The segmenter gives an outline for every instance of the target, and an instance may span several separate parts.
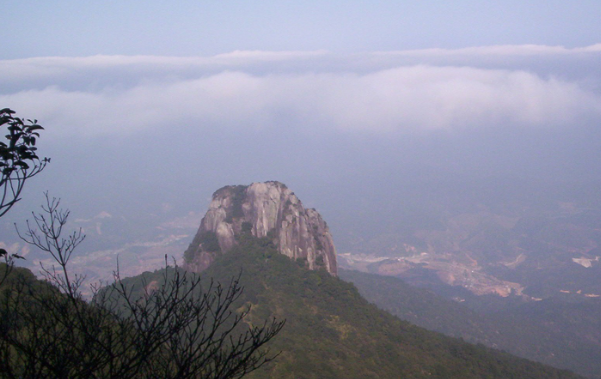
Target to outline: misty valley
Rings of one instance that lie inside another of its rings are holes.
[[[572,377],[569,373],[532,365],[519,357],[593,378],[601,374],[601,298],[600,265],[601,247],[601,205],[593,188],[561,190],[542,196],[532,192],[535,199],[512,197],[498,198],[498,190],[482,191],[480,199],[450,188],[445,198],[422,193],[419,204],[377,204],[381,197],[350,211],[358,217],[346,217],[332,234],[317,211],[305,208],[295,194],[280,182],[266,182],[243,186],[227,186],[215,192],[204,218],[198,208],[183,214],[173,211],[171,216],[113,214],[103,211],[90,218],[79,218],[70,224],[81,226],[87,238],[70,262],[73,271],[87,276],[82,292],[89,299],[88,283],[109,282],[118,261],[121,276],[127,280],[159,283],[165,260],[192,272],[226,282],[240,272],[244,294],[237,305],[252,304],[251,321],[275,317],[287,323],[268,345],[281,352],[274,361],[249,374],[253,378],[313,377],[328,378],[379,377],[423,377],[459,378],[502,377]],[[39,272],[39,264],[51,268],[52,260],[15,237],[2,240],[2,247],[27,258],[18,264]],[[462,340],[455,340],[414,327],[414,325]],[[10,236],[12,231],[4,225],[3,235]]]

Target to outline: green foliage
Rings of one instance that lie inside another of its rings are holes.
[[[306,267],[307,265],[307,260],[304,258],[300,257],[296,259],[296,264],[300,267]]]
[[[319,251],[324,250],[324,247],[321,241],[321,240],[318,235],[314,235],[314,236],[316,243],[316,249]]]
[[[225,222],[232,223],[233,219],[240,218],[244,216],[242,206],[243,201],[245,197],[245,192],[248,186],[242,185],[238,185],[234,186],[227,187],[231,191],[232,199],[232,206],[231,211],[227,214]]]
[[[207,232],[202,233],[200,238],[200,242],[202,245],[203,250],[209,252],[220,252],[219,240],[218,239],[216,233],[211,231],[207,231]]]
[[[211,281],[201,288],[199,277],[176,268],[168,268],[117,282],[101,290],[90,303],[63,293],[49,283],[37,280],[28,270],[16,268],[0,288],[0,377],[49,378],[239,378],[274,358],[263,345],[279,332],[284,323],[266,321],[257,327],[244,324],[249,309],[235,309],[231,307],[242,291],[236,278],[231,279],[225,287]]]
[[[260,320],[269,315],[287,319],[286,326],[270,346],[282,352],[275,363],[250,374],[251,378],[472,378],[576,378],[573,374],[553,369],[480,346],[476,346],[416,327],[376,308],[363,299],[353,285],[330,275],[323,270],[311,271],[299,266],[296,262],[278,253],[269,239],[251,239],[221,256],[204,272],[203,276],[223,280],[233,273],[242,271],[241,283],[246,288],[239,302],[253,306],[248,321]]]
[[[18,200],[24,184],[28,179],[36,175],[43,170],[50,159],[46,158],[40,159],[37,154],[36,142],[40,135],[38,132],[44,128],[37,124],[37,120],[25,120],[14,116],[15,112],[9,108],[5,108],[0,111],[0,128],[6,127],[8,134],[5,135],[6,141],[0,141],[0,193],[0,217],[4,215]]]
[[[40,159],[37,154],[36,142],[42,127],[37,124],[37,120],[25,120],[14,116],[15,112],[8,108],[0,109],[0,133],[4,132],[5,125],[8,133],[5,135],[6,141],[0,140],[0,217],[6,214],[19,199],[21,193],[27,180],[41,172],[51,160],[47,158]],[[7,250],[0,248],[0,257],[6,264],[6,269],[0,277],[0,285],[5,281],[16,259],[23,259],[18,254],[9,254]]]
[[[274,356],[264,346],[283,328],[283,322],[266,319],[259,325],[248,325],[246,319],[250,311],[249,307],[232,307],[243,293],[237,278],[229,278],[227,287],[212,281],[202,284],[199,276],[169,266],[155,273],[148,272],[130,280],[121,280],[117,270],[114,283],[96,292],[91,304],[85,301],[80,290],[83,277],[70,275],[67,265],[73,251],[84,238],[80,232],[71,233],[67,238],[61,236],[70,212],[59,208],[60,201],[46,195],[47,204],[42,207],[44,213],[34,215],[34,224],[28,223],[25,231],[18,234],[24,241],[50,254],[59,268],[43,269],[47,282],[40,282],[29,273],[18,269],[10,273],[8,264],[0,266],[0,272],[5,278],[0,285],[0,377],[21,378],[179,378],[206,378],[217,379],[240,378],[272,360]]]
[[[193,261],[195,255],[198,251],[199,247],[204,251],[208,252],[217,253],[221,252],[218,238],[215,232],[210,231],[206,231],[196,236],[193,241],[188,248],[184,253],[184,260],[189,263]]]
[[[246,221],[241,224],[241,232],[244,233],[250,233],[252,230],[252,223]]]
[[[551,299],[538,302],[505,305],[506,310],[483,313],[471,309],[460,303],[443,298],[428,290],[414,287],[397,278],[344,270],[339,270],[340,277],[355,284],[364,297],[379,307],[403,319],[428,329],[463,338],[467,341],[496,347],[516,355],[558,367],[569,369],[584,375],[598,375],[601,371],[601,363],[598,358],[601,354],[601,322],[598,316],[601,312],[601,300],[593,299],[575,303],[567,303],[558,299]],[[483,297],[475,297],[481,302]]]
[[[317,260],[315,262],[317,266],[323,267],[325,263],[324,260],[323,255],[319,255],[316,259]]]

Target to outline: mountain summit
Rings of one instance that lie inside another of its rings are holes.
[[[214,260],[217,254],[229,251],[245,236],[251,235],[274,243],[280,253],[304,265],[311,270],[324,268],[332,275],[337,275],[336,251],[327,224],[315,209],[305,209],[296,195],[282,183],[275,181],[262,183],[253,183],[247,186],[240,185],[223,187],[215,192],[208,210],[203,219],[196,235],[184,255],[186,269],[199,272],[207,268]]]

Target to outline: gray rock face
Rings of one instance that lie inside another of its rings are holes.
[[[269,236],[273,238],[279,252],[295,260],[303,259],[309,269],[325,268],[332,275],[337,275],[336,252],[332,238],[326,223],[315,209],[305,209],[294,193],[281,183],[273,181],[262,183],[254,183],[248,186],[226,186],[216,191],[208,210],[192,243],[184,254],[186,269],[199,272],[210,266],[218,252],[226,252],[237,244],[236,236],[244,232],[251,232],[254,237],[264,237]]]

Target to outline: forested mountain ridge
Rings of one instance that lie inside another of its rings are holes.
[[[270,348],[282,351],[276,362],[251,374],[250,378],[495,378],[577,378],[575,374],[555,369],[479,345],[474,345],[417,327],[371,305],[361,296],[353,285],[331,276],[324,270],[311,271],[279,253],[268,238],[257,239],[252,237],[228,253],[220,256],[202,275],[220,281],[225,281],[242,271],[241,282],[245,289],[241,304],[252,305],[250,322],[272,316],[286,320],[286,325],[279,335],[269,343]]]
[[[601,312],[601,302],[596,299],[569,302],[564,299],[549,299],[538,302],[523,302],[498,306],[489,306],[489,310],[485,311],[483,306],[471,308],[467,304],[486,301],[483,297],[473,296],[463,303],[446,299],[429,290],[410,286],[401,279],[347,270],[340,270],[339,274],[342,279],[353,283],[367,300],[401,318],[428,329],[437,331],[451,336],[460,337],[472,343],[479,343],[507,351],[513,354],[557,367],[565,368],[592,377],[598,377],[601,370],[601,364],[598,359],[601,353],[599,330],[601,326],[596,316]],[[464,296],[471,296],[466,290]]]
[[[251,311],[242,326],[259,326],[271,317],[286,321],[285,328],[266,345],[273,352],[282,351],[275,361],[247,376],[253,379],[276,378],[493,378],[579,378],[576,374],[559,370],[478,345],[474,345],[420,328],[378,309],[361,297],[353,285],[329,274],[324,270],[308,270],[302,262],[294,261],[279,253],[269,238],[259,239],[243,234],[239,245],[226,254],[219,255],[213,264],[201,274],[203,283],[199,288],[208,288],[211,279],[226,284],[241,274],[242,295],[231,309],[239,312],[251,305]],[[165,269],[122,280],[126,286],[150,292],[149,286],[159,286]],[[37,286],[44,284],[24,269],[19,269],[23,277]]]

